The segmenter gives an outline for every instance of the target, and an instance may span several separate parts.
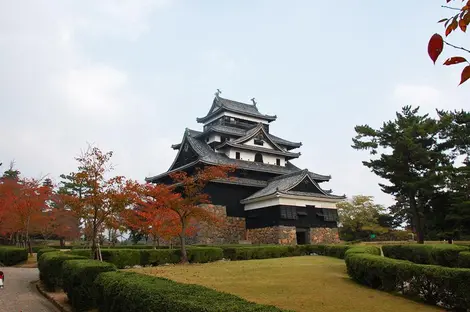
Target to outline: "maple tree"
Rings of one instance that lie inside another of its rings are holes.
[[[35,224],[48,221],[40,217],[47,207],[47,202],[50,198],[52,190],[51,185],[43,184],[37,179],[20,178],[20,171],[14,170],[11,166],[0,180],[0,204],[1,230],[2,234],[8,234],[16,236],[17,243],[22,242],[27,246],[32,255],[32,250],[30,237]]]
[[[470,0],[445,0],[447,3],[454,2],[458,3],[458,7],[452,7],[443,5],[443,7],[453,11],[457,11],[459,12],[450,17],[441,19],[438,23],[444,23],[445,31],[445,37],[448,37],[453,31],[459,30],[465,33],[470,22]],[[463,47],[459,47],[444,40],[440,34],[436,33],[430,38],[428,45],[428,53],[435,65],[438,58],[441,54],[444,48],[444,44],[458,50],[466,53],[470,53],[470,50]],[[462,84],[470,78],[470,63],[464,56],[454,56],[447,59],[443,64],[447,66],[464,63],[468,64],[463,69],[461,75],[460,85]]]
[[[98,240],[100,236],[113,217],[119,214],[128,206],[134,202],[134,189],[138,183],[126,179],[122,176],[118,176],[107,178],[107,176],[113,168],[110,164],[110,160],[113,154],[112,152],[103,153],[100,149],[96,147],[88,146],[88,149],[76,158],[79,165],[77,172],[71,173],[68,177],[69,181],[74,185],[86,185],[87,189],[86,194],[74,192],[69,193],[65,192],[60,195],[68,208],[75,213],[78,218],[82,221],[84,225],[83,229],[87,238],[91,240],[92,258],[100,259],[98,252]]]
[[[220,222],[215,215],[200,205],[211,204],[209,195],[203,191],[209,182],[218,179],[227,179],[229,174],[236,169],[232,166],[207,166],[202,169],[197,169],[191,176],[182,171],[171,173],[170,177],[175,184],[170,187],[181,196],[179,198],[170,200],[166,208],[174,212],[178,217],[178,221],[180,229],[178,235],[180,239],[182,257],[180,262],[184,263],[188,261],[185,243],[187,231],[194,222],[203,222],[216,224]]]

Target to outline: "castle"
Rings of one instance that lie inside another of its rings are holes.
[[[197,167],[211,165],[234,165],[236,169],[231,178],[210,182],[204,191],[210,195],[212,203],[207,209],[211,209],[220,217],[226,219],[222,228],[201,227],[195,242],[202,244],[238,243],[242,241],[248,241],[254,244],[287,244],[330,243],[339,241],[337,225],[338,218],[336,203],[346,198],[321,188],[321,184],[330,180],[331,176],[318,174],[295,166],[290,161],[299,157],[301,153],[293,151],[302,146],[302,143],[290,141],[274,135],[270,131],[270,124],[278,117],[259,113],[256,101],[252,99],[253,104],[247,104],[222,98],[218,91],[206,116],[197,119],[197,123],[203,123],[203,131],[197,131],[186,128],[181,143],[171,145],[178,152],[168,171],[156,176],[146,178],[146,182],[171,184],[170,173],[183,170],[191,174]]]

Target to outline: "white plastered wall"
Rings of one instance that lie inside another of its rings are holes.
[[[236,159],[236,152],[240,152],[240,159],[243,160],[250,161],[254,161],[255,156],[256,152],[252,151],[249,151],[233,148],[226,151],[225,154],[229,157],[233,159]],[[284,156],[271,155],[262,153],[263,157],[263,163],[267,164],[276,165],[276,159],[280,159],[280,166],[285,166],[286,161]]]
[[[271,198],[261,201],[245,204],[245,210],[250,210],[279,205],[285,205],[301,207],[310,206],[315,206],[315,208],[323,208],[336,209],[336,201],[323,201],[319,198],[289,198],[278,197],[274,198]]]

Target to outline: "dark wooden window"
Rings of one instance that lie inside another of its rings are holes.
[[[279,166],[280,166],[280,159],[276,159],[276,165]]]
[[[296,207],[292,206],[281,206],[281,212],[280,210],[281,218],[282,219],[293,220],[297,220],[298,218],[296,210]]]
[[[263,146],[264,143],[262,139],[254,139],[254,144],[257,145]]]
[[[338,214],[337,209],[331,209],[323,208],[321,211],[321,213],[317,213],[318,216],[323,217],[323,220],[326,221],[338,221]]]
[[[261,153],[256,153],[255,156],[254,160],[255,162],[259,162],[263,163],[263,157]]]
[[[240,152],[236,152],[236,159],[240,159]]]

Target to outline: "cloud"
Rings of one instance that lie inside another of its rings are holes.
[[[105,39],[119,34],[119,40],[133,40],[145,32],[151,19],[157,10],[169,5],[171,1],[129,0],[117,0],[68,2],[50,0],[46,6],[38,1],[8,1],[0,3],[0,81],[0,97],[2,121],[0,125],[1,142],[0,147],[0,161],[5,164],[14,159],[18,167],[25,175],[38,176],[50,173],[54,179],[60,174],[74,170],[76,166],[74,159],[87,142],[95,143],[104,150],[116,150],[114,160],[121,173],[141,180],[151,170],[165,170],[173,151],[160,152],[157,148],[161,146],[170,147],[171,139],[154,140],[153,136],[138,132],[143,111],[153,112],[159,108],[154,101],[134,90],[133,78],[124,67],[119,67],[109,61],[97,61],[92,54],[86,52],[85,45],[92,36]],[[136,156],[143,149],[147,152]]]
[[[425,107],[435,107],[441,102],[442,92],[436,88],[431,86],[425,85],[412,85],[400,84],[395,87],[393,92],[393,96],[398,103],[403,103],[403,105],[409,105]]]

